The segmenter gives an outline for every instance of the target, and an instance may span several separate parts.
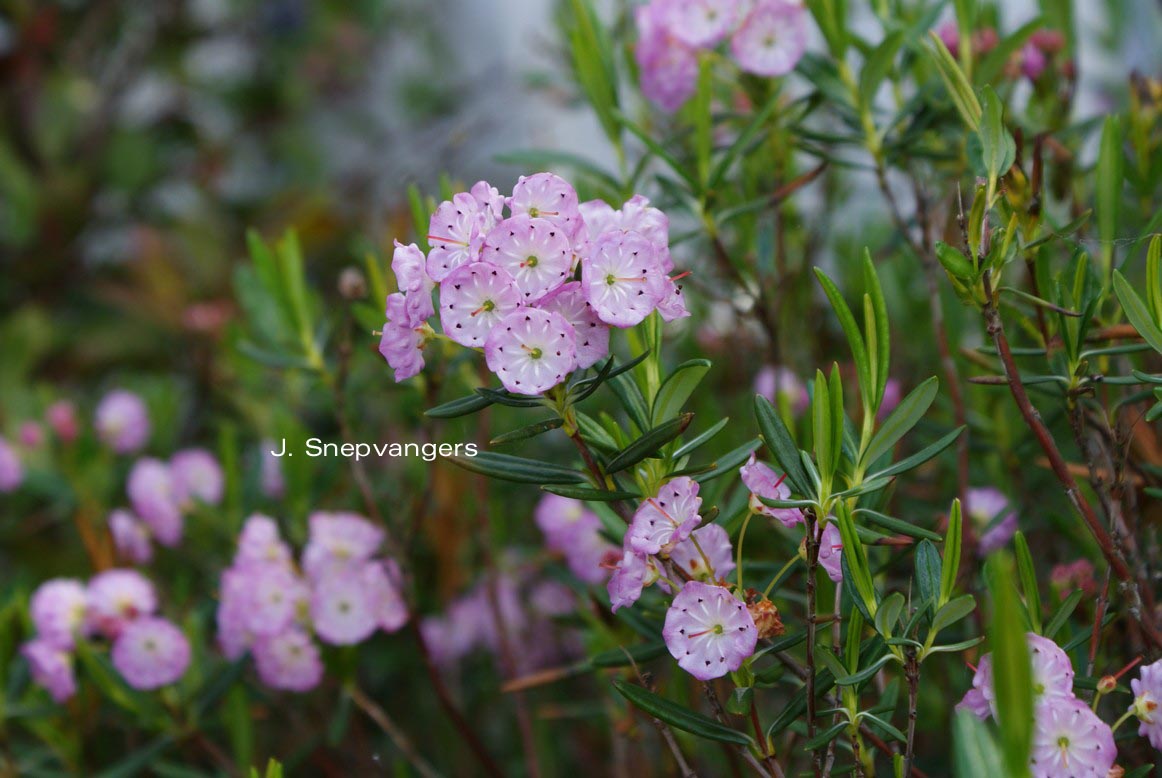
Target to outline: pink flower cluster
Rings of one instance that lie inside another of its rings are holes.
[[[579,580],[595,585],[605,582],[608,574],[607,567],[612,566],[619,556],[617,548],[601,536],[601,520],[580,501],[547,493],[538,504],[534,513],[534,519],[545,538],[546,548],[564,558],[570,570]]]
[[[1112,729],[1073,693],[1074,670],[1067,654],[1051,640],[1030,632],[1027,637],[1032,663],[1033,686],[1035,695],[1034,738],[1030,767],[1035,778],[1054,778],[1065,775],[1105,778],[1117,757]],[[985,654],[977,667],[972,687],[956,708],[970,711],[982,719],[997,715],[997,701],[994,689],[990,654]]]
[[[503,570],[494,576],[481,580],[467,592],[451,602],[442,614],[426,616],[420,623],[421,632],[434,661],[445,667],[453,666],[465,658],[481,650],[501,659],[506,646],[512,649],[511,658],[516,672],[526,673],[554,665],[567,657],[580,655],[581,649],[575,632],[561,629],[553,620],[575,614],[578,607],[577,596],[564,584],[539,577],[536,570],[528,567],[518,568],[505,561]]]
[[[979,532],[978,554],[983,557],[1008,544],[1018,530],[1018,517],[1007,497],[997,489],[991,487],[969,488],[967,495],[967,512]]]
[[[276,520],[256,513],[247,519],[240,534],[234,561],[221,577],[217,617],[219,646],[229,659],[238,659],[250,650],[260,679],[271,688],[301,692],[314,688],[323,676],[323,663],[315,638],[333,645],[355,645],[369,638],[377,631],[395,632],[407,622],[409,613],[400,591],[399,571],[393,562],[377,556],[384,539],[384,531],[356,513],[314,512],[309,518],[309,538],[297,565],[290,547],[282,538]]]
[[[416,245],[397,244],[391,265],[400,291],[389,295],[379,349],[401,382],[424,369],[423,347],[435,334],[427,321],[437,313],[431,292],[438,287],[438,310],[443,335],[462,346],[483,349],[488,367],[511,393],[539,395],[561,382],[571,371],[592,366],[608,354],[609,327],[631,327],[656,310],[667,321],[687,315],[680,287],[668,275],[673,268],[668,246],[668,218],[638,195],[617,209],[600,200],[579,203],[572,185],[551,172],[521,177],[508,198],[484,181],[440,204],[431,217],[427,239],[431,248],[426,257]]]
[[[1037,81],[1050,66],[1054,57],[1065,48],[1066,41],[1064,35],[1059,31],[1045,28],[1034,31],[1024,46],[1014,54],[1006,64],[1006,75],[1012,78],[1023,75],[1031,81]],[[1000,42],[996,30],[992,28],[985,28],[973,33],[971,37],[971,48],[975,56],[980,56],[994,49]],[[958,56],[960,43],[958,26],[954,20],[948,20],[937,28],[937,34],[953,56]]]
[[[694,94],[698,83],[698,50],[714,48],[729,36],[731,54],[742,70],[756,75],[774,77],[788,74],[805,54],[807,39],[807,10],[798,0],[652,0],[635,10],[639,39],[634,52],[640,70],[641,88],[646,97],[666,111],[674,112]]]
[[[182,631],[170,621],[157,616],[158,598],[152,582],[132,569],[111,569],[94,576],[86,585],[75,579],[52,579],[39,586],[30,600],[30,616],[37,634],[20,649],[29,664],[34,680],[49,691],[54,700],[61,703],[76,694],[72,657],[78,639],[100,636],[111,641],[111,662],[130,686],[146,691],[175,683],[185,672],[191,660],[190,646]]]
[[[204,449],[193,448],[176,452],[167,463],[153,457],[143,457],[135,462],[128,477],[126,491],[132,510],[115,509],[108,518],[109,528],[120,557],[125,561],[144,565],[152,559],[152,540],[166,547],[174,547],[181,541],[184,528],[184,517],[199,504],[215,506],[221,503],[224,489],[224,475],[216,458]]]

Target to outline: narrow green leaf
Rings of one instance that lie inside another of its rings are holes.
[[[866,109],[870,109],[874,103],[874,99],[880,85],[890,72],[897,54],[904,40],[904,33],[901,29],[887,35],[881,42],[866,58],[860,73],[859,86],[860,101]]]
[[[716,460],[712,470],[693,476],[693,480],[699,483],[705,483],[726,474],[737,473],[737,468],[748,459],[761,443],[759,439],[753,439],[731,451]]]
[[[1028,544],[1022,532],[1017,530],[1014,537],[1014,544],[1019,575],[1026,606],[1034,631],[1040,634],[1042,630],[1041,611],[1041,603],[1034,563]]]
[[[1113,270],[1113,286],[1127,319],[1149,345],[1157,351],[1162,352],[1162,330],[1155,322],[1150,310],[1130,284],[1118,270]]]
[[[634,663],[646,662],[664,655],[668,653],[665,641],[656,641],[625,648],[621,647],[601,652],[591,657],[589,661],[590,665],[597,668],[612,668],[628,666]]]
[[[969,615],[976,609],[975,598],[970,594],[965,594],[951,600],[938,610],[933,617],[931,629],[934,633],[938,633]]]
[[[866,614],[873,623],[877,608],[874,587],[864,548],[859,538],[850,512],[842,504],[836,512],[837,521],[842,541],[842,559],[852,571],[852,583],[866,607]]]
[[[441,404],[426,411],[425,416],[442,419],[455,418],[475,413],[491,405],[492,401],[485,397],[474,393],[474,394]]]
[[[664,380],[654,401],[652,412],[653,423],[657,424],[674,417],[681,411],[688,399],[710,369],[712,363],[705,359],[694,359],[681,364]]]
[[[871,440],[862,461],[865,466],[874,463],[882,456],[892,450],[898,441],[914,427],[929,409],[938,392],[939,380],[933,376],[922,383],[906,396],[885,420]]]
[[[954,499],[949,513],[949,524],[945,539],[939,598],[937,602],[937,607],[941,607],[951,599],[955,591],[959,570],[963,532],[962,508],[959,499]]]
[[[467,470],[503,480],[521,483],[541,484],[558,484],[585,483],[586,477],[573,469],[547,463],[494,452],[480,452],[475,457],[461,456],[447,457],[447,460]]]
[[[939,596],[942,571],[942,564],[938,551],[931,541],[925,539],[918,544],[914,553],[915,579],[918,589],[921,608],[929,603],[936,604]]]
[[[726,426],[729,421],[729,417],[724,417],[708,429],[682,445],[673,453],[673,459],[678,460],[696,450],[713,438]]]
[[[631,467],[644,459],[655,455],[662,447],[682,434],[693,419],[694,413],[686,413],[652,428],[612,458],[606,467],[606,474],[613,474]]]
[[[838,288],[823,271],[815,267],[815,274],[840,322],[852,353],[860,385],[861,393],[870,398],[873,388],[870,384],[871,373],[864,339],[850,309]]]
[[[875,372],[877,380],[873,395],[873,406],[878,412],[884,393],[890,372],[890,322],[882,289],[876,268],[869,249],[865,246],[863,261],[863,275],[866,294],[870,296],[875,317],[875,349],[868,357],[877,363]]]
[[[550,418],[497,436],[490,441],[490,446],[498,446],[529,439],[559,428],[563,425],[563,420],[559,418]]]
[[[1045,626],[1043,635],[1051,640],[1068,620],[1084,596],[1084,592],[1080,589],[1072,592],[1056,609]]]
[[[921,465],[937,456],[950,446],[962,432],[964,428],[962,425],[920,451],[876,473],[869,475],[867,480],[886,478],[901,474]]]
[[[992,650],[992,665],[1002,752],[1007,769],[1005,774],[1017,778],[1027,778],[1029,771],[1028,765],[1032,742],[1034,693],[1030,656],[1016,593],[1012,585],[1014,571],[1011,556],[999,551],[987,560],[985,570],[993,607],[989,633]]]
[[[925,539],[935,542],[941,542],[944,538],[938,533],[924,528],[918,527],[904,520],[865,508],[856,509],[855,514],[866,518],[867,522],[873,524],[891,532],[921,540]]]
[[[975,132],[979,130],[983,111],[981,105],[966,76],[943,42],[935,31],[931,31],[929,35],[931,43],[923,49],[935,66],[954,104],[968,128]]]
[[[979,778],[983,776],[1001,776],[1008,775],[998,746],[987,725],[974,714],[966,710],[955,711],[952,740],[955,778]]]
[[[833,444],[831,407],[827,380],[822,372],[817,370],[811,404],[814,453],[822,482],[829,487],[835,471],[832,446]]]
[[[849,726],[846,721],[842,721],[833,725],[806,742],[803,747],[808,752],[818,750],[840,736]]]
[[[803,495],[810,495],[809,487],[810,483],[801,461],[800,452],[782,418],[771,402],[761,395],[755,395],[755,410],[757,422],[764,441],[782,470],[786,475],[793,492]]]
[[[893,592],[882,600],[876,613],[875,622],[876,631],[886,639],[892,636],[898,623],[899,617],[905,605],[904,595],[899,592]]]
[[[621,490],[606,490],[585,486],[574,486],[566,484],[542,485],[541,490],[557,495],[574,499],[599,502],[609,502],[627,500],[637,500],[642,497],[639,493]]]
[[[752,742],[751,738],[708,717],[653,693],[642,687],[619,680],[613,680],[614,688],[633,705],[645,713],[678,729],[704,739],[748,747]]]

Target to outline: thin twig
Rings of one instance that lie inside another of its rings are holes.
[[[773,772],[771,772],[751,754],[749,748],[745,746],[738,746],[738,752],[752,769],[763,778],[769,778],[773,775],[777,778],[784,778],[783,773],[777,762],[772,761],[767,764],[773,767]],[[705,695],[718,722],[726,726],[731,726],[716,692],[713,687],[713,683],[708,681],[703,683]]]
[[[390,738],[397,748],[420,775],[426,778],[440,778],[441,774],[416,750],[415,746],[407,735],[381,707],[371,699],[357,686],[351,686],[347,691],[353,702]]]

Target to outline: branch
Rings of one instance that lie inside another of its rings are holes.
[[[348,695],[357,706],[382,729],[417,772],[425,778],[440,778],[441,774],[418,752],[408,736],[390,717],[380,706],[371,699],[357,686],[353,686],[348,689]]]

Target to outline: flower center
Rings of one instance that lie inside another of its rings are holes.
[[[713,634],[719,635],[724,634],[724,626],[720,624],[715,624],[712,630]]]
[[[533,255],[529,255],[523,263],[521,263],[521,267],[533,268],[537,266],[539,261],[537,257]]]
[[[538,347],[530,347],[526,345],[522,345],[521,348],[528,354],[531,359],[540,359],[543,355],[542,349]]]
[[[529,217],[533,218],[537,218],[540,214],[539,209],[534,206],[528,209],[527,213]]]
[[[494,311],[496,304],[491,299],[487,299],[481,304],[482,305],[470,314],[473,317],[481,313]]]

